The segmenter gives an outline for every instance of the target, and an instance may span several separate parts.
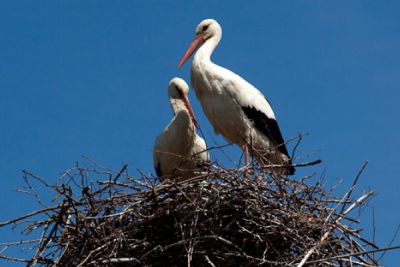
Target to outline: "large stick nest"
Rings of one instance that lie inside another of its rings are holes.
[[[360,236],[360,230],[349,226],[358,222],[347,215],[355,207],[366,203],[374,192],[370,192],[357,199],[350,199],[351,190],[343,197],[335,197],[318,182],[314,185],[306,184],[306,177],[297,182],[286,177],[262,174],[260,169],[254,167],[250,179],[243,177],[243,170],[212,167],[197,177],[177,184],[169,181],[159,185],[155,178],[142,174],[140,178],[134,178],[128,175],[126,166],[120,171],[114,171],[96,164],[94,168],[81,167],[77,166],[65,172],[56,185],[48,185],[43,179],[24,171],[27,184],[44,208],[31,214],[0,224],[2,226],[12,223],[16,226],[26,222],[23,232],[40,231],[38,238],[27,244],[34,247],[34,255],[27,259],[18,259],[3,255],[4,250],[0,252],[1,258],[24,261],[29,266],[130,266],[306,266],[378,266],[377,261],[365,250],[377,248],[374,244]],[[35,179],[57,192],[52,201],[59,201],[58,205],[46,206],[28,181]],[[44,220],[25,221],[29,216],[45,216]]]

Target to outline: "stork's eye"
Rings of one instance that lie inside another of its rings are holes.
[[[175,88],[179,96],[179,98],[182,98],[183,97],[183,93],[182,89],[181,89],[176,85],[175,84]]]
[[[208,29],[209,25],[205,25],[205,27],[204,25],[202,30],[205,31]]]

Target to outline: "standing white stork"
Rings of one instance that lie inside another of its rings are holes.
[[[218,22],[212,19],[205,19],[196,27],[196,35],[179,64],[178,69],[182,66],[198,48],[193,60],[191,68],[191,83],[206,115],[213,127],[216,134],[220,134],[229,141],[245,149],[246,164],[248,164],[249,146],[252,154],[264,165],[272,164],[283,166],[272,169],[274,173],[294,174],[295,170],[291,165],[291,161],[272,109],[268,101],[262,93],[241,77],[227,69],[213,63],[210,58],[222,36],[222,30]]]
[[[209,161],[209,156],[204,139],[198,136],[194,128],[199,128],[188,98],[188,94],[189,88],[187,84],[183,79],[177,78],[173,78],[170,82],[168,88],[168,95],[174,116],[170,123],[156,139],[154,144],[153,153],[153,160],[156,172],[161,181],[167,178],[176,181],[182,181],[196,176],[195,170],[198,170],[202,163]]]

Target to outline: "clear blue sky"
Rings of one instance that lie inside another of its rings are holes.
[[[3,184],[0,188],[1,209],[0,222],[26,213],[38,207],[33,198],[12,192],[13,189],[23,187],[22,169],[32,172],[51,183],[57,181],[60,172],[72,167],[78,162],[83,165],[87,162],[80,155],[85,155],[110,168],[119,169],[128,162],[131,175],[136,176],[136,167],[145,173],[153,172],[151,149],[155,138],[169,122],[172,116],[167,96],[167,83],[175,76],[190,81],[190,61],[178,70],[177,65],[195,34],[195,28],[204,18],[214,18],[222,25],[223,37],[212,58],[214,62],[237,73],[254,85],[270,100],[284,137],[288,139],[300,133],[309,133],[297,151],[297,157],[321,149],[318,154],[296,161],[301,162],[322,158],[323,163],[317,166],[299,169],[293,178],[298,179],[315,171],[321,176],[324,170],[328,185],[334,185],[339,177],[344,180],[335,193],[342,196],[350,186],[364,162],[371,161],[359,181],[354,196],[372,189],[378,194],[369,204],[375,209],[366,209],[361,217],[364,237],[372,239],[374,215],[376,231],[375,241],[381,247],[388,246],[400,222],[399,163],[397,150],[400,146],[400,15],[400,2],[396,1],[210,1],[169,1],[140,1],[0,1],[0,167]],[[220,144],[226,143],[221,137],[215,137],[211,126],[205,117],[192,90],[189,96],[196,115],[209,144],[213,144],[212,137]],[[0,228],[1,241],[18,240],[22,238],[18,232]],[[390,251],[381,263],[388,266],[398,266],[399,251]],[[238,160],[241,150],[229,147],[227,151],[232,159]],[[395,244],[400,244],[400,237],[396,237]],[[288,145],[290,151],[294,143]]]

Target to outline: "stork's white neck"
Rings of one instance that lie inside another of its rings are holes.
[[[186,107],[184,103],[181,99],[174,98],[170,98],[170,102],[172,110],[173,110],[173,113],[175,116],[178,112],[183,111],[184,111],[189,114]]]
[[[202,103],[201,99],[206,96],[210,96],[214,93],[219,94],[221,93],[220,87],[211,86],[211,82],[216,79],[220,71],[221,67],[211,61],[211,56],[213,52],[218,44],[221,38],[222,32],[220,34],[214,35],[205,42],[197,51],[194,57],[191,68],[191,83],[193,87],[197,97],[200,101]],[[204,93],[205,91],[213,93]]]
[[[178,99],[171,99],[171,105],[174,113],[174,117],[170,123],[167,127],[172,131],[172,135],[179,140],[188,140],[188,143],[182,142],[178,142],[179,144],[183,144],[187,145],[194,140],[196,134],[195,127],[190,115],[183,102]]]
[[[194,138],[195,132],[195,127],[188,110],[187,109],[183,101],[179,99],[174,98],[170,98],[170,101],[174,116],[173,120],[170,122],[176,126],[171,127],[176,131],[175,135],[177,136],[181,136],[183,138],[191,140]]]
[[[222,36],[222,31],[218,31],[220,32],[215,33],[211,38],[207,39],[203,45],[199,48],[194,57],[194,62],[210,63],[211,61],[211,56],[213,52],[219,43],[220,40]]]

